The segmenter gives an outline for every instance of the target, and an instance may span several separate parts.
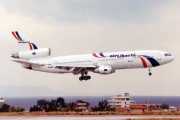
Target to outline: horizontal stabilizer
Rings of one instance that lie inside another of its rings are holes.
[[[22,64],[29,65],[33,65],[44,66],[44,64],[41,64],[28,61],[22,60],[12,60],[12,61]]]

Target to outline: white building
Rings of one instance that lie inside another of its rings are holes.
[[[88,107],[88,106],[87,102],[81,100],[77,100],[75,104],[75,108],[78,109],[86,110]]]
[[[76,105],[76,109],[87,109],[87,103],[77,103]]]
[[[169,111],[177,111],[177,107],[173,106],[169,106]]]
[[[129,93],[125,93],[125,96],[120,95],[116,95],[112,97],[112,100],[108,100],[108,105],[112,108],[121,108],[130,109],[130,105],[132,105],[136,103],[132,100],[130,100],[130,98]]]
[[[0,98],[0,108],[5,102],[6,101],[2,98]]]

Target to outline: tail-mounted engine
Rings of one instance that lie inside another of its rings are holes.
[[[103,74],[111,74],[115,72],[115,70],[110,66],[101,66],[98,68],[94,69],[95,74],[96,73]]]
[[[46,57],[51,55],[51,49],[49,48],[39,48],[41,49],[37,49],[28,51],[22,51],[10,54],[12,55],[10,56],[14,58],[25,59],[31,59],[35,58]]]

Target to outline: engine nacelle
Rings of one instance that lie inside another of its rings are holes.
[[[29,65],[21,64],[22,67],[26,69],[30,69],[31,70],[32,69],[31,65]]]
[[[94,69],[95,74],[96,73],[103,74],[111,74],[115,72],[115,70],[110,66],[101,66],[98,68]]]
[[[25,59],[30,59],[42,57],[46,57],[51,55],[51,49],[49,48],[41,48],[39,49],[26,51],[22,51],[10,54],[12,55],[10,56],[14,58]]]

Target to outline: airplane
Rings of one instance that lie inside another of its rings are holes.
[[[87,54],[77,55],[63,56],[50,58],[51,53],[51,49],[49,48],[38,48],[37,45],[30,41],[21,33],[17,31],[13,31],[12,33],[14,37],[18,42],[19,45],[27,46],[23,48],[22,49],[22,46],[20,50],[11,53],[11,57],[16,58],[11,61],[13,61],[21,64],[22,67],[31,70],[53,73],[62,73],[60,74],[68,73],[72,73],[75,75],[82,74],[79,78],[80,81],[85,80],[85,81],[91,79],[91,76],[88,75],[88,72],[98,73],[104,75],[115,73],[116,70],[123,69],[148,68],[149,72],[149,76],[151,76],[152,75],[151,68],[160,66],[168,63],[173,61],[175,59],[174,58],[170,53],[162,51],[156,50],[147,50],[131,51],[119,52],[97,53]]]

